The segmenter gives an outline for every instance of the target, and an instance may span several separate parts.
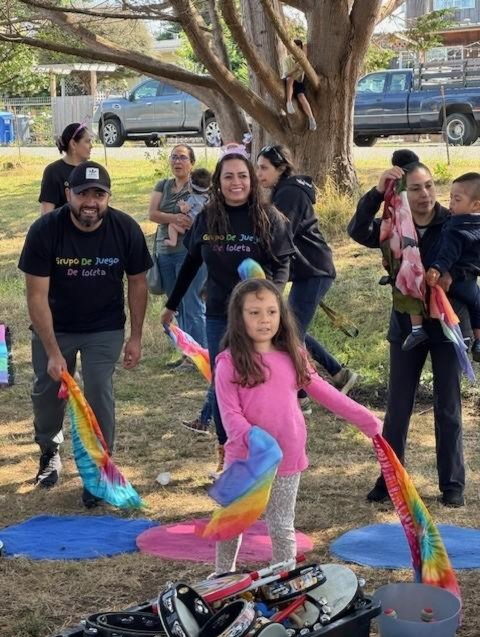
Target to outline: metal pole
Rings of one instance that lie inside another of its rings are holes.
[[[447,119],[446,106],[444,86],[442,84],[440,87],[440,91],[442,99],[443,118],[445,125],[445,139],[447,158],[447,162],[450,167],[450,160],[449,145],[448,132],[446,127]]]
[[[102,102],[100,102],[101,120],[102,135],[103,139],[102,140],[104,150],[104,154],[105,164],[107,168],[108,166],[108,161],[107,154],[106,145],[104,137],[104,114],[103,109]]]

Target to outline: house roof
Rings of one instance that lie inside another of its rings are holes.
[[[43,64],[35,66],[35,70],[40,73],[46,73],[58,75],[69,75],[75,72],[89,72],[94,71],[99,73],[106,72],[114,72],[119,66],[115,64],[89,63],[62,63],[60,64]]]

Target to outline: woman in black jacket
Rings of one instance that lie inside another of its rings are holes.
[[[387,337],[390,344],[390,365],[387,407],[384,422],[383,435],[392,447],[400,460],[404,462],[407,434],[422,370],[428,354],[430,354],[433,376],[433,390],[437,467],[441,502],[446,506],[454,507],[463,506],[464,502],[465,471],[463,453],[460,382],[461,372],[453,344],[444,337],[438,320],[425,320],[424,327],[428,335],[427,341],[408,351],[402,351],[402,343],[410,332],[411,327],[410,316],[392,309]],[[437,202],[434,182],[429,169],[418,161],[418,157],[410,151],[396,151],[392,158],[393,166],[380,176],[378,184],[360,199],[357,209],[348,226],[348,232],[351,238],[369,248],[380,248],[380,218],[376,216],[383,201],[387,181],[405,176],[408,199],[418,236],[418,242],[423,265],[427,270],[434,261],[438,250],[442,229],[449,216],[449,211]],[[367,497],[370,501],[381,502],[389,498],[384,480],[381,475]],[[452,304],[460,317],[465,316],[465,310],[452,299]],[[448,288],[450,276],[443,276],[442,288]]]
[[[265,188],[271,189],[271,201],[290,221],[296,253],[291,261],[290,270],[291,290],[289,296],[289,302],[299,325],[302,337],[310,354],[331,376],[336,387],[346,394],[356,382],[357,374],[344,367],[318,342],[306,333],[319,304],[333,284],[336,275],[331,251],[320,230],[314,208],[315,198],[315,190],[310,176],[294,175],[294,168],[289,150],[280,144],[263,147],[257,158],[257,174],[260,184]],[[302,393],[299,397],[304,413],[311,413],[308,403],[308,397]]]

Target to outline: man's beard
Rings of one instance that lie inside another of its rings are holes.
[[[71,212],[79,224],[87,228],[91,227],[95,225],[102,220],[106,213],[106,206],[103,210],[98,206],[82,206],[76,210],[70,205]],[[96,215],[90,215],[86,216],[86,217],[82,215],[84,209],[89,209],[87,210],[96,209]]]

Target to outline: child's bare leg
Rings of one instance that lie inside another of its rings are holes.
[[[423,327],[423,317],[420,315],[411,315],[410,318],[411,318],[412,330],[411,332],[404,341],[402,345],[402,350],[407,351],[428,340],[428,336]]]
[[[317,126],[315,118],[314,118],[312,110],[308,101],[304,93],[299,93],[297,97],[302,109],[308,118],[309,124],[309,130],[316,130]]]
[[[170,247],[174,247],[177,245],[178,235],[178,227],[174,223],[170,223],[169,225],[168,223],[168,239],[164,239],[164,244]]]
[[[293,97],[293,89],[294,79],[290,77],[286,77],[286,103],[287,113],[292,114],[295,112],[292,101]]]
[[[473,331],[473,333],[475,340],[480,340],[480,329],[474,328]]]

